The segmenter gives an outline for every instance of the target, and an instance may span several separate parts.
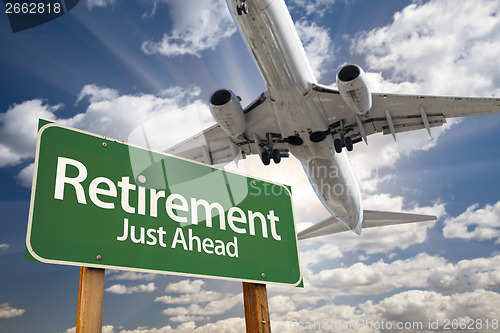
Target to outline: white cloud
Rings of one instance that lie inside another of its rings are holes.
[[[79,114],[65,121],[66,124],[77,128],[90,129],[95,133],[126,141],[134,129],[153,119],[156,124],[156,128],[148,127],[149,132],[156,129],[157,133],[147,133],[152,145],[158,150],[158,144],[163,144],[163,149],[167,147],[168,142],[172,143],[186,136],[186,132],[196,133],[200,128],[200,114],[209,113],[208,106],[201,101],[193,99],[190,90],[177,89],[163,92],[159,96],[150,94],[126,95],[119,95],[117,91],[104,87],[98,87],[94,85],[86,85],[78,97],[79,102],[88,99],[89,105],[85,113]],[[170,126],[166,132],[167,124],[177,124],[192,120],[193,128],[188,129],[177,126]],[[198,90],[194,89],[195,94],[198,94]]]
[[[165,291],[171,293],[182,294],[178,296],[167,295],[155,298],[155,302],[161,302],[167,304],[189,304],[189,306],[170,307],[164,310],[163,314],[170,316],[170,321],[179,322],[209,320],[211,315],[221,315],[232,309],[236,305],[242,302],[242,296],[238,294],[237,295],[229,294],[223,294],[219,292],[202,290],[202,286],[204,285],[204,281],[200,280],[188,280],[168,284]],[[200,306],[201,302],[206,304]]]
[[[200,303],[204,303],[216,300],[221,297],[221,293],[213,291],[200,290],[200,291],[193,293],[189,293],[178,296],[173,296],[165,295],[167,296],[158,297],[154,300],[157,302],[161,302],[167,304],[187,304]]]
[[[205,321],[210,319],[210,317],[201,316],[189,315],[176,315],[178,316],[171,317],[170,320],[174,322],[190,322],[201,321]]]
[[[334,60],[332,56],[333,52],[333,44],[329,36],[329,32],[327,28],[320,27],[316,24],[305,21],[299,21],[294,24],[303,44],[308,58],[317,78],[319,79],[325,70],[327,64]]]
[[[122,294],[143,293],[150,293],[156,290],[156,285],[152,282],[146,285],[144,284],[128,287],[124,285],[119,284],[113,285],[105,290],[105,291],[116,294]]]
[[[378,302],[368,301],[354,305],[338,305],[334,303],[318,306],[308,306],[304,308],[284,313],[271,312],[271,321],[272,331],[283,332],[293,332],[311,330],[306,327],[314,327],[318,330],[354,331],[362,333],[369,332],[380,332],[385,330],[373,329],[371,325],[379,325],[384,322],[395,326],[399,323],[409,325],[415,325],[413,331],[426,332],[442,331],[446,319],[455,319],[464,321],[482,319],[481,332],[495,332],[497,329],[486,329],[485,319],[489,319],[489,323],[500,316],[499,309],[490,305],[500,302],[500,294],[491,291],[479,290],[451,295],[446,295],[433,291],[409,290],[384,298]],[[160,328],[138,328],[134,330],[122,330],[121,333],[165,333],[176,332],[180,333],[189,332],[240,332],[245,330],[244,318],[228,318],[216,322],[198,326],[193,322],[186,322],[175,328],[168,326]],[[439,329],[429,329],[429,322],[439,321]],[[341,330],[347,325],[351,325],[349,329]]]
[[[121,95],[114,89],[92,85],[85,85],[78,96],[77,103],[89,103],[86,111],[69,118],[58,117],[57,113],[64,105],[51,105],[39,99],[30,100],[12,106],[4,113],[0,114],[0,167],[15,165],[34,159],[37,134],[38,119],[41,118],[109,137],[120,140],[140,145],[149,144],[149,148],[160,151],[181,140],[197,133],[208,126],[212,120],[208,107],[205,103],[196,98],[200,93],[199,88],[182,89],[175,87],[165,90],[156,95],[151,94]],[[27,165],[16,178],[23,185],[30,187],[34,165]],[[170,125],[189,122],[189,128]]]
[[[282,312],[289,312],[294,311],[297,307],[293,298],[289,296],[281,295],[277,295],[279,296],[275,296],[268,299],[269,311],[278,313]]]
[[[314,15],[323,16],[328,8],[331,8],[335,2],[335,0],[293,0],[291,5],[295,7],[306,15]]]
[[[357,263],[349,267],[345,267],[333,269],[324,269],[306,279],[306,283],[311,284],[311,289],[315,288],[318,293],[326,293],[329,295],[361,295],[378,294],[387,292],[402,288],[422,288],[428,285],[427,279],[432,268],[445,264],[446,260],[442,258],[430,256],[426,254],[419,254],[416,257],[404,260],[397,260],[391,263],[387,263],[381,260],[371,264]]]
[[[489,258],[478,258],[470,260],[463,260],[455,264],[447,264],[436,267],[428,277],[428,282],[431,289],[446,293],[470,291],[478,289],[498,289],[500,286],[500,254]]]
[[[113,280],[127,280],[131,281],[140,280],[150,281],[156,279],[158,275],[157,274],[145,273],[136,272],[130,271],[111,271],[112,276],[108,279]],[[111,270],[107,270],[106,272],[110,271]]]
[[[115,2],[115,0],[86,0],[86,2],[88,9],[91,9],[95,7],[99,7],[102,8],[113,5]]]
[[[242,295],[238,294],[237,295],[227,294],[223,298],[208,302],[205,306],[201,306],[198,304],[192,304],[186,307],[170,307],[164,310],[163,313],[168,316],[172,316],[177,319],[183,318],[186,316],[200,316],[221,315],[232,309],[235,306],[242,303],[243,299]]]
[[[278,296],[272,297],[272,310],[276,312],[291,312],[314,307],[319,304],[328,303],[338,296],[367,295],[378,295],[408,289],[416,289],[429,290],[444,294],[451,294],[467,292],[484,289],[498,289],[500,285],[500,254],[489,258],[478,258],[470,260],[462,260],[457,263],[452,263],[442,257],[421,253],[411,258],[389,262],[382,260],[371,263],[357,263],[350,266],[331,269],[327,261],[321,259],[314,268],[309,270],[305,275],[305,289],[294,289],[276,286],[268,286],[271,294],[279,292]]]
[[[468,207],[466,211],[457,217],[451,217],[445,220],[445,226],[443,229],[443,234],[445,238],[456,238],[481,241],[493,239],[497,239],[497,244],[500,244],[500,201],[493,205],[487,205],[483,208],[479,208],[478,204]]]
[[[8,244],[4,243],[2,244],[0,244],[0,251],[3,250],[7,250],[10,246]]]
[[[171,19],[173,20],[173,30],[170,34],[165,33],[160,41],[147,41],[142,44],[142,51],[148,54],[153,54],[157,53],[168,56],[192,55],[200,57],[200,53],[205,50],[214,49],[219,44],[220,40],[230,37],[236,30],[235,26],[224,1],[220,0],[212,1],[206,1],[186,0],[182,1],[168,0],[161,1],[169,5]]]
[[[10,166],[18,164],[27,159],[33,158],[37,132],[38,119],[41,118],[48,120],[54,120],[56,111],[62,108],[61,104],[52,106],[39,99],[35,99],[12,105],[5,113],[0,113],[0,167]]]
[[[96,103],[97,102],[113,100],[119,97],[118,91],[114,89],[104,87],[100,87],[90,84],[83,87],[79,94],[75,103],[77,104],[86,98],[92,103]]]
[[[422,322],[423,328],[430,332],[435,332],[435,329],[429,329],[429,321],[433,322],[439,321],[439,331],[444,330],[445,319],[450,321],[454,319],[464,321],[468,324],[473,323],[481,317],[483,326],[478,328],[482,332],[495,332],[490,325],[488,330],[484,322],[487,318],[491,324],[491,319],[497,319],[500,315],[500,310],[496,307],[490,305],[500,303],[500,294],[491,291],[479,290],[471,292],[455,294],[449,296],[430,291],[411,290],[387,298],[375,304],[371,301],[359,305],[360,308],[367,320],[374,319],[378,321],[411,323]]]
[[[28,188],[32,186],[33,177],[34,169],[34,163],[29,164],[29,165],[22,169],[20,173],[15,177],[21,186],[28,187]]]
[[[195,281],[187,280],[183,280],[181,281],[176,283],[172,283],[168,284],[165,290],[166,292],[177,293],[185,293],[187,294],[200,292],[202,286],[205,282],[201,280],[193,280]]]
[[[366,56],[366,60],[370,71],[382,71],[391,81],[407,86],[411,85],[421,93],[444,94],[474,96],[499,95],[500,72],[495,62],[500,51],[500,37],[497,32],[500,28],[500,5],[499,1],[481,0],[472,0],[462,1],[458,7],[454,1],[446,0],[413,3],[394,15],[392,24],[361,34],[354,46],[355,51]]]
[[[0,306],[0,318],[9,318],[18,317],[24,314],[25,310],[23,309],[19,309],[11,307],[9,303],[1,303]]]
[[[243,318],[227,318],[213,323],[209,323],[202,326],[197,327],[194,321],[187,322],[183,323],[175,328],[170,327],[172,326],[167,326],[160,328],[139,328],[132,330],[121,330],[120,333],[189,333],[193,332],[197,333],[217,333],[221,332],[228,333],[239,333],[245,331],[245,322]]]

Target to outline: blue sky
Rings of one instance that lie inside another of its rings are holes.
[[[37,123],[39,117],[130,142],[135,128],[144,123],[161,123],[161,130],[150,134],[159,150],[211,124],[207,99],[216,88],[228,87],[242,97],[244,106],[260,94],[265,87],[257,68],[230,17],[224,1],[82,0],[73,10],[52,22],[13,35],[6,15],[0,15],[0,213],[0,332],[74,332],[78,286],[78,268],[23,261]],[[271,321],[275,332],[297,331],[294,323],[333,320],[338,323],[359,320],[379,322],[423,322],[451,319],[500,319],[500,193],[499,114],[451,121],[446,126],[432,130],[432,139],[424,130],[398,135],[396,144],[390,136],[369,136],[369,145],[358,144],[349,155],[362,188],[365,207],[371,209],[414,212],[439,215],[438,222],[364,231],[361,236],[349,233],[303,241],[299,244],[305,289],[268,286]],[[500,34],[500,1],[477,0],[451,1],[428,1],[292,0],[286,1],[319,81],[330,86],[341,64],[354,61],[366,70],[372,91],[472,96],[500,96]],[[107,271],[104,301],[104,332],[241,332],[244,326],[241,284],[237,282]],[[292,186],[297,230],[303,229],[327,216],[295,158],[264,168],[258,158],[251,157],[239,164],[239,171]],[[384,331],[360,327],[359,332]]]

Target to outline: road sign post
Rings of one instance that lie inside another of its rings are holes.
[[[243,282],[243,287],[244,305],[245,315],[246,333],[271,333],[271,326],[268,305],[267,292],[265,284],[259,284]]]
[[[94,333],[102,331],[103,305],[104,282],[105,278],[105,270],[98,268],[80,267],[80,275],[78,301],[76,325],[76,333]]]

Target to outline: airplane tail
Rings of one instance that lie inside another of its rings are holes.
[[[425,222],[438,220],[436,216],[415,214],[367,210],[363,210],[363,215],[362,228],[369,228],[385,226],[418,222]],[[306,239],[325,235],[343,232],[349,230],[344,224],[334,217],[332,216],[298,233],[298,240]]]

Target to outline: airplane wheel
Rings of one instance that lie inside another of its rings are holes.
[[[244,12],[244,14],[248,14],[248,5],[247,7],[246,3],[241,4],[243,5],[238,5],[236,9],[237,9],[237,13],[238,15],[242,15]]]
[[[342,144],[340,139],[335,139],[334,142],[334,146],[336,153],[341,153],[342,151]]]
[[[274,162],[274,163],[279,164],[281,160],[281,155],[279,150],[276,149],[272,151],[272,158]]]
[[[352,151],[353,149],[353,143],[351,138],[350,137],[346,137],[345,140],[345,144],[346,148],[348,151]]]
[[[264,151],[261,156],[261,159],[264,165],[266,165],[266,166],[270,164],[270,156],[269,152],[265,151]]]

